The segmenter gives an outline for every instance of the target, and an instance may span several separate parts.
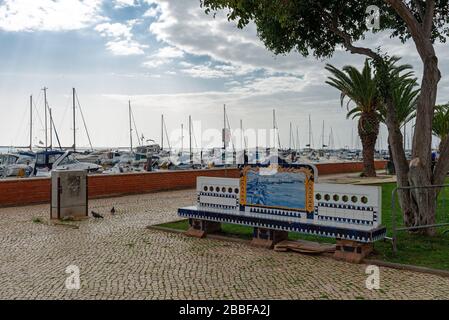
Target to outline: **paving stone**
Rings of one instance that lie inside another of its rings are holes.
[[[146,229],[146,226],[177,220],[177,207],[193,204],[195,200],[194,191],[188,190],[90,201],[90,209],[103,214],[106,219],[75,222],[79,229],[48,225],[49,205],[0,209],[0,299],[334,299],[449,299],[449,279],[437,276],[385,268],[381,268],[381,290],[368,290],[365,286],[366,277],[365,266],[346,263],[323,257],[303,255],[294,253],[278,253],[265,249],[255,248],[243,243],[191,238],[181,235]],[[81,290],[69,290],[65,288],[66,268],[70,265],[77,265],[80,270]],[[113,217],[109,212],[113,205],[118,212]],[[33,218],[42,218],[45,223],[34,223]]]

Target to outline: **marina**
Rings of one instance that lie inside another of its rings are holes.
[[[94,147],[75,88],[72,89],[72,114],[73,128],[77,128],[77,119],[81,118],[85,134],[90,147],[78,147],[77,142],[77,130],[73,129],[73,139],[71,147],[64,147],[61,143],[58,132],[68,129],[57,128],[47,100],[48,88],[42,88],[44,95],[44,120],[43,137],[34,137],[35,125],[32,118],[37,114],[40,120],[39,110],[33,100],[33,96],[30,96],[29,116],[29,146],[0,146],[0,179],[17,178],[26,178],[50,176],[52,170],[87,170],[89,174],[114,174],[171,170],[206,169],[210,168],[233,167],[247,163],[264,163],[275,154],[288,163],[324,163],[357,162],[362,160],[362,150],[345,148],[335,149],[333,131],[330,127],[329,138],[325,136],[325,123],[323,122],[321,141],[321,148],[317,149],[312,148],[313,138],[311,117],[309,114],[308,143],[303,149],[300,145],[299,127],[295,132],[291,122],[287,147],[282,147],[275,109],[272,114],[273,128],[254,132],[243,129],[243,118],[238,129],[232,131],[225,104],[223,116],[223,129],[216,129],[217,134],[222,131],[221,139],[224,145],[198,148],[198,141],[193,129],[192,116],[189,116],[188,133],[188,143],[184,143],[184,124],[181,128],[181,146],[172,146],[165,116],[161,114],[160,139],[148,139],[139,134],[130,100],[128,103],[129,147]],[[389,153],[385,150],[376,150],[375,155],[376,160],[389,160]],[[266,141],[257,141],[261,131],[267,137]],[[256,136],[256,141],[248,141],[251,135]],[[37,138],[39,145],[32,145]]]

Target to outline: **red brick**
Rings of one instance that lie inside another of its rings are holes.
[[[119,175],[89,176],[89,198],[98,198],[131,194],[139,194],[178,189],[195,188],[197,176],[222,177],[239,178],[239,173],[238,169],[212,169],[210,170],[198,170],[125,174]],[[48,203],[50,200],[50,178],[34,178],[32,179],[17,179],[0,181],[0,207],[13,206],[17,206],[40,203]],[[317,164],[318,171],[320,175],[340,173],[361,172],[363,167],[363,163],[333,163],[329,164]],[[385,168],[386,161],[380,161],[375,164],[377,169]]]

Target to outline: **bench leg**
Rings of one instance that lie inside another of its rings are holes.
[[[215,233],[221,231],[221,223],[219,222],[213,222],[204,220],[194,219],[189,219],[189,223],[190,227],[186,232],[186,236],[187,235],[192,237],[203,238],[207,236],[207,234]]]
[[[334,258],[344,261],[354,263],[361,263],[365,257],[372,253],[373,249],[373,243],[362,243],[354,241],[337,239],[336,250],[334,254]]]
[[[251,244],[258,247],[262,247],[272,249],[276,244],[280,242],[288,239],[288,232],[262,228],[258,228],[254,228],[253,239]]]

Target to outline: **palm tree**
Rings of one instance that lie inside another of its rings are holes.
[[[435,108],[434,118],[433,123],[433,134],[438,137],[441,141],[443,141],[448,137],[449,133],[449,103],[445,105],[437,105]]]
[[[399,128],[402,128],[406,124],[416,117],[416,110],[417,102],[420,91],[417,87],[418,87],[417,79],[412,71],[413,67],[409,64],[401,65],[396,64],[401,58],[393,56],[385,60],[386,68],[388,71],[392,89],[391,96],[396,113],[396,120]],[[379,111],[381,118],[381,122],[386,123],[387,113],[386,106],[382,105]],[[377,81],[382,81],[380,77],[376,74]],[[380,92],[379,95],[383,95]]]
[[[364,170],[361,176],[370,177],[376,177],[376,172],[374,162],[374,157],[375,147],[379,131],[379,127],[381,118],[379,110],[380,106],[380,101],[374,74],[368,59],[365,62],[364,67],[361,73],[354,66],[347,66],[343,67],[342,71],[327,63],[326,68],[333,76],[329,77],[326,83],[341,91],[341,104],[343,108],[346,97],[350,100],[346,104],[348,111],[347,118],[359,118],[358,125],[358,132],[362,143]],[[354,106],[350,107],[350,102],[354,102]]]
[[[396,111],[396,119],[400,128],[401,128],[406,124],[416,117],[416,110],[417,102],[420,91],[417,87],[417,83],[415,78],[415,81],[405,81],[399,84],[393,89],[392,94],[393,103]],[[380,117],[382,123],[386,123],[386,108],[382,106],[379,110]]]

